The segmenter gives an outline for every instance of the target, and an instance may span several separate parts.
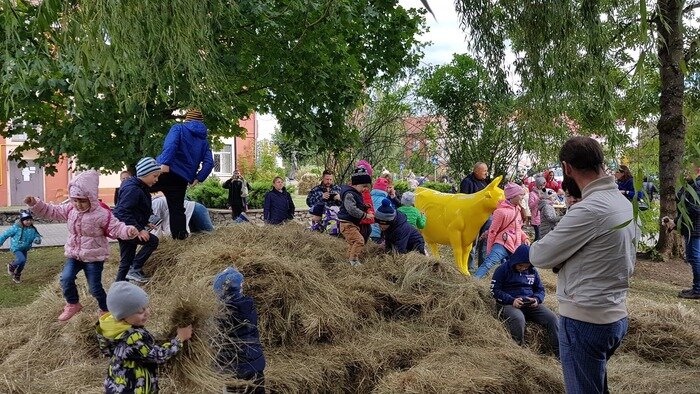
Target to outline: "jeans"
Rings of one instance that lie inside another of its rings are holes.
[[[152,253],[157,249],[159,242],[158,237],[151,233],[148,241],[143,241],[138,238],[127,240],[118,239],[120,250],[120,263],[115,281],[126,281],[126,276],[130,271],[141,272],[143,266]],[[142,246],[137,255],[136,253],[137,245],[142,245]]]
[[[686,236],[685,239],[685,244],[686,260],[690,265],[692,270],[693,278],[693,282],[692,289],[694,293],[700,293],[700,237]]]
[[[544,305],[539,305],[533,308],[525,306],[521,308],[517,308],[511,305],[498,305],[500,315],[506,322],[508,326],[510,334],[517,343],[522,346],[525,344],[524,338],[526,321],[531,321],[544,327],[547,333],[547,339],[550,350],[559,358],[559,324],[557,315]]]
[[[77,288],[75,282],[78,273],[82,270],[85,274],[91,295],[96,299],[101,310],[106,311],[108,310],[106,302],[106,293],[101,283],[104,261],[92,262],[84,262],[70,258],[68,258],[65,263],[60,279],[64,297],[68,304],[75,304],[79,302],[79,297]]]
[[[157,183],[151,187],[151,192],[162,191],[165,196],[168,208],[169,215],[171,236],[175,239],[184,239],[188,237],[187,226],[187,222],[185,214],[184,202],[188,183],[185,179],[171,172],[167,172],[160,175]]]
[[[28,251],[19,251],[19,250],[14,252],[15,258],[13,262],[11,264],[15,267],[15,271],[14,271],[16,276],[19,276],[23,270],[26,263]]]
[[[480,238],[482,234],[488,231],[492,221],[492,217],[490,215],[485,224],[481,227],[479,231],[479,235],[475,241],[472,245],[472,249],[470,254],[468,257],[468,268],[470,272],[473,272],[480,266],[484,263],[486,256],[486,249],[487,243],[486,239],[481,240]],[[477,259],[478,265],[474,267],[474,259]]]
[[[560,354],[565,386],[567,394],[609,393],[607,381],[606,363],[620,345],[627,331],[628,321],[627,317],[609,324],[594,324],[560,316],[559,335]]]
[[[478,279],[480,279],[486,276],[491,268],[501,263],[502,260],[511,255],[511,254],[502,244],[494,243],[492,247],[491,251],[486,258],[484,262],[477,270],[474,276]]]
[[[205,206],[199,203],[195,203],[195,206],[191,217],[189,221],[190,232],[194,233],[199,232],[210,232],[214,230],[214,226],[213,225],[210,217],[209,212]]]

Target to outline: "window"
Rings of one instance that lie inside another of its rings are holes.
[[[213,152],[214,166],[213,172],[218,175],[231,175],[233,170],[232,165],[232,145],[224,145],[221,150]]]

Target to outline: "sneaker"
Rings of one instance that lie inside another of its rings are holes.
[[[19,284],[21,283],[20,275],[13,275],[12,279],[14,283]]]
[[[126,277],[127,280],[136,281],[136,282],[145,283],[149,282],[150,278],[146,277],[143,273],[136,271],[132,271],[127,274]]]
[[[353,267],[361,266],[362,265],[359,260],[355,259],[349,261],[350,265]]]
[[[60,314],[58,318],[59,321],[66,321],[73,317],[76,314],[82,310],[82,306],[79,302],[75,304],[66,304],[62,313]]]
[[[679,291],[678,297],[686,299],[700,299],[700,292],[691,291],[689,292],[685,292],[681,291],[680,293]]]
[[[679,292],[679,294],[686,294],[693,293],[693,289],[691,288],[689,289],[684,289]]]
[[[16,267],[11,263],[8,263],[7,266],[7,271],[8,275],[13,276],[14,276]]]

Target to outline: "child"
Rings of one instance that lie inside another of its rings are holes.
[[[348,251],[347,255],[351,265],[356,266],[360,265],[359,260],[360,253],[366,242],[360,230],[361,221],[365,219],[374,220],[374,215],[368,212],[369,207],[363,201],[363,193],[369,189],[371,184],[371,178],[364,168],[358,167],[354,171],[351,177],[351,186],[344,185],[341,189],[341,199],[342,203],[338,217],[340,224],[340,230],[348,245]]]
[[[21,274],[24,268],[27,258],[28,251],[32,248],[32,244],[41,244],[41,237],[38,231],[33,224],[33,218],[30,211],[22,210],[20,213],[20,219],[0,236],[0,246],[4,243],[7,238],[11,238],[10,251],[16,256],[13,262],[7,264],[7,269],[8,273],[12,278],[13,282],[19,284],[21,281]]]
[[[382,200],[386,199],[388,195],[387,189],[389,185],[389,181],[383,177],[379,177],[375,182],[370,193],[372,201],[372,206],[376,209],[381,206]],[[382,243],[381,238],[382,232],[375,219],[375,223],[371,224],[371,230],[370,239],[377,243]]]
[[[504,187],[504,192],[506,200],[500,202],[497,208],[492,215],[492,222],[488,230],[487,247],[487,256],[483,264],[476,270],[475,277],[479,279],[483,278],[491,268],[513,253],[521,243],[529,244],[529,240],[526,234],[522,230],[523,221],[521,211],[520,202],[522,201],[525,190],[515,183],[509,183]]]
[[[64,248],[67,259],[61,275],[61,283],[64,297],[67,303],[57,320],[67,321],[82,309],[75,280],[79,271],[84,271],[91,293],[95,297],[102,312],[107,312],[106,295],[101,281],[104,262],[109,256],[110,251],[107,236],[123,239],[130,239],[138,236],[138,231],[135,227],[126,225],[113,217],[111,211],[101,206],[98,197],[99,172],[92,170],[80,174],[70,182],[68,187],[70,202],[59,205],[49,204],[28,195],[23,202],[33,208],[35,215],[55,220],[66,220],[69,234]]]
[[[542,176],[536,176],[534,182],[535,187],[529,192],[528,202],[531,213],[531,224],[534,230],[534,239],[535,241],[539,240],[542,236],[540,232],[541,216],[539,208],[540,196],[546,182],[545,178]]]
[[[224,370],[232,372],[239,379],[252,381],[255,386],[244,391],[246,393],[265,393],[264,381],[264,370],[266,362],[261,344],[257,325],[258,319],[254,298],[242,294],[243,275],[233,267],[228,267],[217,275],[214,280],[213,289],[225,308],[225,315],[218,319],[220,330],[226,337],[217,356],[217,361]]]
[[[524,345],[525,322],[532,321],[546,328],[549,345],[556,356],[559,356],[558,329],[558,320],[556,315],[546,307],[542,305],[545,295],[545,290],[537,270],[529,263],[529,253],[530,249],[528,245],[520,245],[505,263],[500,266],[495,270],[491,283],[491,293],[497,302],[498,313],[506,322],[512,337],[520,346]]]
[[[103,353],[111,358],[104,384],[105,393],[158,393],[157,365],[164,363],[181,349],[183,343],[192,337],[192,325],[178,328],[176,337],[160,346],[156,345],[153,336],[143,327],[150,316],[149,299],[145,291],[130,282],[120,281],[111,286],[107,295],[107,302],[110,312],[101,316],[96,328],[99,345]]]
[[[541,193],[538,204],[538,208],[541,213],[541,223],[540,236],[543,237],[553,229],[559,221],[560,219],[556,212],[553,205],[557,202],[557,193],[551,189],[546,189],[545,192],[539,191]]]
[[[139,231],[138,238],[126,240],[119,240],[120,258],[120,264],[115,281],[133,280],[142,283],[148,282],[149,278],[144,275],[142,268],[149,257],[157,248],[159,243],[158,237],[149,231],[155,226],[148,221],[153,214],[150,188],[157,183],[160,172],[160,167],[151,156],[140,159],[136,166],[136,176],[126,179],[120,188],[120,201],[114,211],[114,216],[125,224],[134,226]],[[142,245],[137,255],[136,250],[139,245]]]
[[[396,252],[400,254],[405,254],[414,251],[425,255],[425,243],[423,237],[417,229],[408,223],[406,215],[399,211],[394,210],[391,201],[385,198],[375,212],[375,220],[381,228],[385,241],[385,248],[387,252]]]
[[[362,192],[363,202],[367,208],[366,212],[368,216],[361,220],[359,227],[365,243],[367,242],[371,234],[371,226],[374,222],[373,216],[374,214],[374,208],[371,195],[370,194],[370,186]],[[373,169],[369,162],[365,160],[359,160],[356,165],[356,168],[363,168],[369,176],[370,180],[369,184],[371,185],[371,178],[373,174]],[[368,217],[372,214],[372,218]]]
[[[405,192],[401,198],[401,202],[402,206],[398,208],[398,211],[404,214],[407,218],[408,223],[414,227],[418,229],[423,229],[426,224],[426,216],[418,210],[415,206],[415,194],[412,192]]]

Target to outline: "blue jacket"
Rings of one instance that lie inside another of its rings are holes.
[[[201,121],[193,120],[182,123],[177,123],[172,126],[165,139],[162,152],[156,159],[158,163],[170,166],[170,171],[186,180],[190,183],[195,179],[202,183],[208,177],[212,170],[214,165],[212,152],[207,139],[207,128]]]
[[[634,182],[633,178],[630,178],[625,181],[616,181],[619,190],[624,191],[624,195],[627,199],[631,201],[634,197],[635,193]],[[643,197],[643,191],[636,192],[640,201]]]
[[[350,193],[353,197],[356,206],[362,211],[366,213],[369,207],[365,204],[361,193],[360,193],[352,187],[344,184],[341,188],[341,201],[344,201],[347,194]],[[351,222],[356,225],[359,226],[362,219],[354,216],[350,215],[344,203],[342,203],[338,214],[338,219],[342,221]]]
[[[218,320],[220,330],[227,338],[222,345],[217,356],[217,360],[221,368],[234,372],[239,379],[252,379],[258,374],[263,372],[266,362],[259,336],[258,325],[258,317],[254,301],[251,296],[239,295],[231,299],[225,300],[226,315]]]
[[[459,192],[466,194],[472,194],[480,191],[486,187],[489,183],[488,179],[483,180],[479,180],[475,178],[473,173],[471,173],[460,182],[460,188]]]
[[[383,198],[388,198],[388,193],[384,191],[376,189],[371,189],[370,194],[372,201],[374,207],[381,207]],[[377,223],[373,223],[371,226],[371,232],[370,236],[374,238],[379,238],[381,235],[381,229]],[[396,209],[395,205],[393,208]]]
[[[119,199],[113,211],[115,217],[127,225],[133,225],[140,231],[146,229],[150,217],[153,213],[151,196],[147,185],[137,177],[134,176],[127,179],[121,184],[119,194]]]
[[[321,184],[316,186],[310,190],[307,196],[306,203],[310,208],[319,203],[324,203],[326,207],[335,206],[340,206],[343,202],[335,200],[326,201],[322,199],[323,192],[326,192],[326,188]],[[335,193],[339,195],[341,194],[341,187],[337,185],[332,185],[330,188],[330,192]]]
[[[11,238],[10,247],[10,252],[23,251],[27,251],[32,248],[32,243],[41,244],[41,236],[34,226],[28,227],[23,226],[21,223],[17,222],[7,230],[0,236],[0,246],[4,243],[7,238]]]
[[[513,259],[509,258],[505,263],[500,265],[494,272],[491,283],[491,293],[498,303],[504,305],[511,305],[516,298],[523,297],[536,298],[539,304],[544,303],[545,290],[538,273],[536,269],[531,265],[529,269],[521,273],[515,270],[515,264],[513,264]]]
[[[269,224],[280,224],[286,221],[291,220],[294,218],[295,207],[290,194],[286,190],[284,187],[281,191],[276,191],[274,188],[265,194],[263,211],[264,217],[264,221]]]
[[[394,251],[400,254],[404,254],[415,251],[425,255],[425,243],[421,233],[408,222],[406,215],[397,210],[395,218],[384,232],[386,251]]]

